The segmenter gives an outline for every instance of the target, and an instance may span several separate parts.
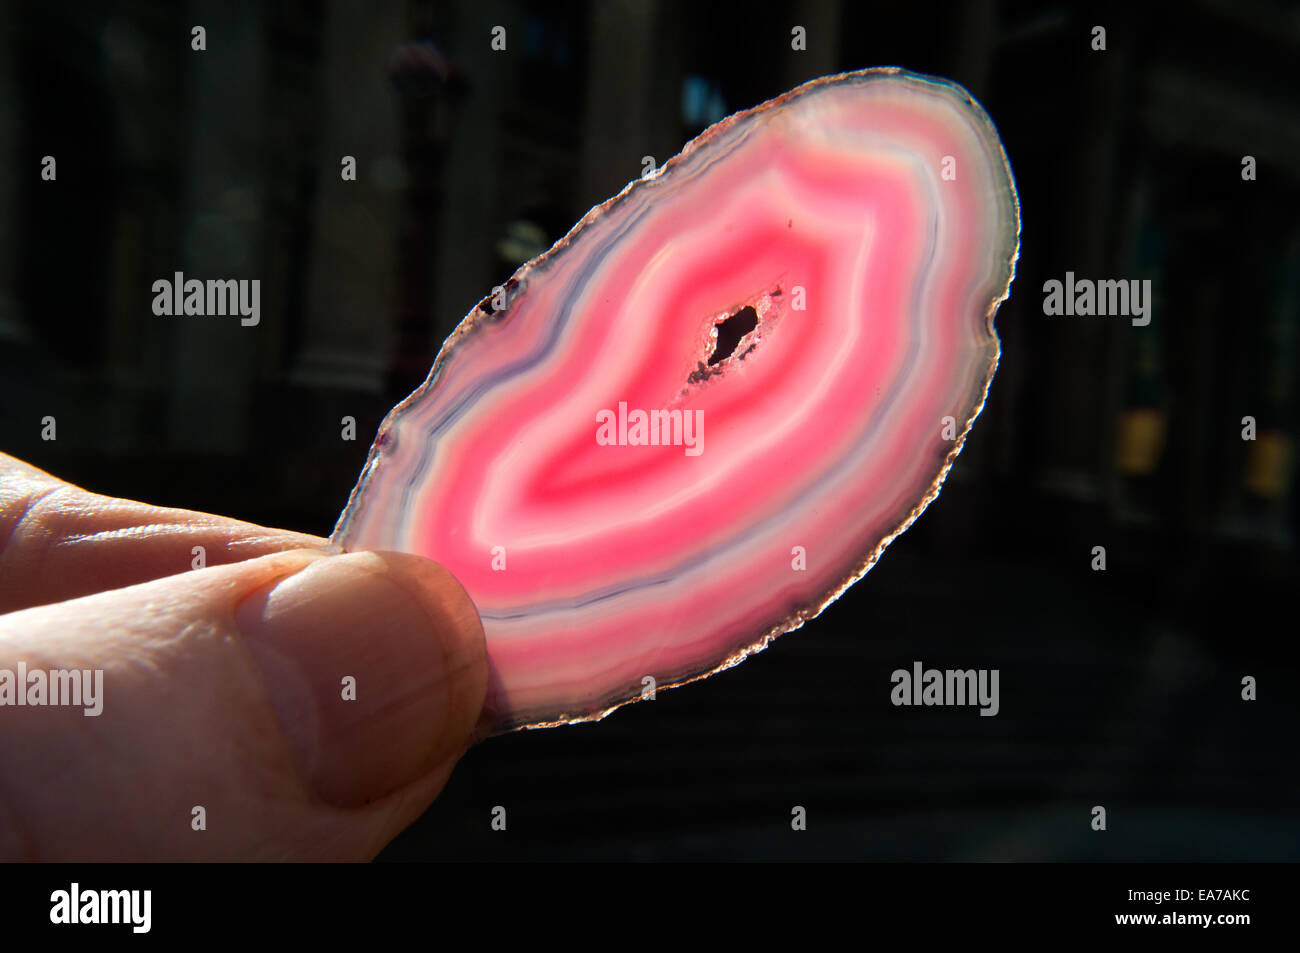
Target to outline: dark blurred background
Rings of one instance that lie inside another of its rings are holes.
[[[733,671],[620,711],[600,724],[492,738],[468,754],[439,803],[384,853],[384,858],[1283,859],[1300,858],[1295,635],[1297,371],[1300,364],[1300,20],[1296,5],[1264,0],[1197,0],[1169,8],[981,0],[957,7],[803,0],[764,3],[343,0],[59,3],[0,3],[0,447],[92,490],[327,535],[346,500],[382,415],[423,378],[442,339],[489,290],[641,171],[644,155],[662,163],[709,123],[823,73],[892,64],[962,82],[998,123],[1018,182],[1024,221],[1018,276],[997,320],[1005,351],[988,403],[941,497],[868,576],[821,617]],[[929,666],[999,668],[1002,712],[890,706],[890,673],[919,659]],[[261,279],[261,323],[154,316],[152,282],[174,274]],[[1043,315],[1043,281],[1076,276],[1152,280],[1153,321]],[[1107,807],[1108,830],[1090,829],[1092,806]],[[808,831],[791,831],[793,806],[807,808]],[[1241,700],[1244,676],[1258,678],[1258,701]],[[489,828],[495,805],[508,808],[506,832]],[[356,157],[357,181],[340,179],[342,156]],[[57,181],[40,180],[44,155],[57,158]],[[342,416],[356,417],[357,440],[340,439]],[[191,50],[192,26],[206,28],[206,51]],[[794,25],[806,27],[806,50],[791,50]],[[57,418],[57,440],[42,440],[44,416]],[[1105,546],[1107,569],[1093,570],[1093,547]],[[1106,27],[1106,50],[1092,49],[1095,25]],[[496,25],[506,27],[506,50],[490,46]],[[1243,180],[1243,156],[1255,157],[1256,179]]]

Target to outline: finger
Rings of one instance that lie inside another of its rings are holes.
[[[0,707],[0,859],[368,859],[428,806],[467,745],[485,697],[487,668],[481,623],[464,589],[445,569],[419,557],[395,553],[332,555],[294,551],[0,616],[0,701],[4,701],[5,672],[49,670],[102,672],[97,715],[86,715],[87,705]]]
[[[328,547],[324,539],[197,512],[161,507],[91,493],[0,453],[0,614],[135,584],[206,566],[224,565],[284,550]]]

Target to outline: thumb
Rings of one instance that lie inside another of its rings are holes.
[[[487,666],[481,623],[470,599],[449,571],[420,557],[391,553],[326,554],[298,550],[196,571],[0,617],[0,859],[369,859],[429,805],[470,741],[486,692]],[[69,705],[68,679],[36,673],[79,672],[87,694]],[[20,661],[25,664],[27,685],[16,684]]]

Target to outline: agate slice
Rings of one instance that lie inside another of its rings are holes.
[[[962,88],[945,81],[885,68],[824,77],[710,127],[661,168],[588,213],[568,234],[469,314],[444,344],[425,383],[387,416],[332,540],[345,549],[392,549],[425,555],[447,566],[465,586],[482,615],[492,670],[487,709],[498,731],[598,719],[623,704],[727,668],[813,618],[858,579],[935,497],[985,399],[1000,353],[992,315],[1008,294],[1018,250],[1019,206],[1009,165],[992,121]]]

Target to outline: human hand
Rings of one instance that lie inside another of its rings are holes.
[[[421,557],[395,553],[330,554],[321,538],[92,494],[0,453],[0,860],[368,860],[435,799],[473,737],[486,691],[487,665],[481,622],[465,590],[445,569]],[[85,705],[16,705],[18,663],[33,671],[103,670],[98,716]],[[196,545],[205,549],[207,567],[191,570]],[[345,700],[347,677],[355,679],[355,700]]]

